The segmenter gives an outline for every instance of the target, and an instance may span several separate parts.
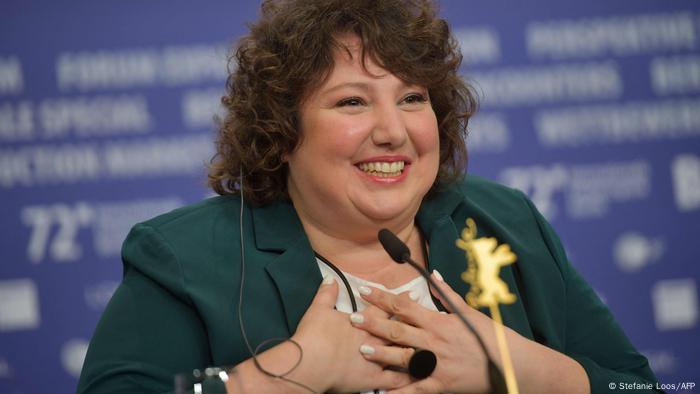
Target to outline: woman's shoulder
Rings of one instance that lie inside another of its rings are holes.
[[[134,225],[131,229],[122,246],[122,257],[125,263],[137,266],[143,271],[149,271],[170,261],[177,266],[186,266],[190,260],[199,260],[200,256],[211,257],[222,247],[233,248],[236,244],[229,241],[238,237],[240,229],[240,198],[236,196],[218,196],[178,208],[145,221]]]
[[[454,185],[466,199],[477,201],[487,201],[495,199],[498,201],[517,200],[521,202],[525,196],[523,192],[517,189],[510,187],[489,179],[475,175],[467,175]]]
[[[453,190],[461,195],[461,202],[451,211],[451,218],[455,223],[463,226],[468,218],[473,218],[481,236],[494,237],[501,243],[507,243],[523,260],[519,265],[523,271],[533,268],[533,272],[544,272],[548,269],[556,267],[556,271],[551,272],[556,276],[566,276],[570,270],[567,257],[558,235],[527,195],[521,191],[477,176],[466,176],[461,182],[455,185]],[[526,260],[526,256],[538,256]]]
[[[427,204],[433,210],[441,210],[452,215],[469,212],[470,213],[483,212],[496,217],[504,216],[509,217],[515,215],[530,214],[533,206],[527,196],[521,191],[482,177],[474,175],[465,175],[464,177],[450,184],[438,192]]]
[[[181,207],[134,225],[122,245],[122,259],[126,272],[134,268],[139,272],[183,299],[187,299],[186,282],[191,286],[200,286],[199,282],[194,282],[191,278],[198,277],[193,273],[215,271],[220,266],[221,256],[237,256],[238,243],[231,241],[237,239],[239,232],[240,197],[234,196],[219,196]]]
[[[225,195],[212,197],[198,202],[180,207],[147,220],[139,224],[164,231],[185,229],[200,230],[202,225],[210,225],[223,219],[227,219],[233,221],[238,222],[240,206],[240,197],[232,195]]]

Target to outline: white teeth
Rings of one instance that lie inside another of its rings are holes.
[[[365,172],[375,176],[386,177],[397,176],[401,174],[403,170],[405,165],[404,161],[398,161],[396,162],[376,162],[362,163],[358,165],[361,170]]]

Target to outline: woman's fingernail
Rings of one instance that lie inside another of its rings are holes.
[[[334,279],[332,275],[329,274],[324,277],[322,283],[325,285],[329,285],[333,283],[335,279]]]
[[[352,323],[358,324],[362,324],[364,321],[364,316],[361,314],[357,313],[353,313],[350,315],[350,319]]]
[[[442,276],[439,272],[438,270],[434,269],[432,272],[436,279],[441,282],[444,282],[444,278]]]
[[[360,286],[358,289],[361,295],[367,295],[371,294],[372,290],[370,287],[364,286]]]
[[[413,290],[409,292],[409,298],[413,301],[417,301],[420,297],[419,293],[417,291]]]
[[[369,345],[361,345],[360,350],[361,353],[367,355],[371,355],[375,353],[375,348]]]

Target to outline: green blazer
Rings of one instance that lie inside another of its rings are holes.
[[[239,209],[241,204],[239,196],[221,196],[179,209],[134,226],[123,245],[124,277],[103,314],[90,344],[78,387],[78,393],[172,392],[174,374],[208,366],[231,366],[251,357],[241,337],[238,316],[241,264]],[[508,243],[519,258],[517,262],[502,269],[501,275],[517,298],[516,303],[500,307],[504,323],[524,336],[572,357],[586,369],[593,392],[607,392],[609,382],[657,382],[645,358],[635,350],[609,311],[568,261],[561,244],[551,227],[522,193],[472,176],[423,201],[416,222],[429,241],[429,270],[438,269],[449,284],[460,294],[466,294],[470,287],[459,277],[466,267],[465,252],[454,244],[469,217],[476,221],[479,236],[495,236],[500,243]],[[242,311],[246,333],[253,348],[270,338],[287,338],[292,335],[322,280],[313,251],[292,205],[287,202],[280,202],[259,208],[244,207],[243,240],[245,252],[245,281]]]

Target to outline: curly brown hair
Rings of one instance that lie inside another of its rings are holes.
[[[305,97],[323,82],[332,71],[334,50],[342,46],[338,41],[339,36],[350,33],[359,37],[362,43],[361,54],[364,64],[368,56],[385,69],[406,82],[427,87],[438,123],[440,146],[440,167],[431,191],[462,176],[466,168],[467,154],[464,141],[468,120],[476,110],[477,102],[472,89],[457,74],[462,59],[462,55],[446,21],[438,17],[436,7],[431,0],[267,0],[262,3],[261,18],[250,26],[250,33],[242,38],[229,61],[231,71],[227,80],[227,94],[221,99],[228,112],[219,127],[216,145],[217,151],[209,167],[208,184],[219,194],[241,194],[241,173],[245,177],[244,198],[255,205],[264,205],[279,199],[288,199],[287,186],[288,167],[282,158],[292,152],[300,142],[299,124],[299,108]]]

